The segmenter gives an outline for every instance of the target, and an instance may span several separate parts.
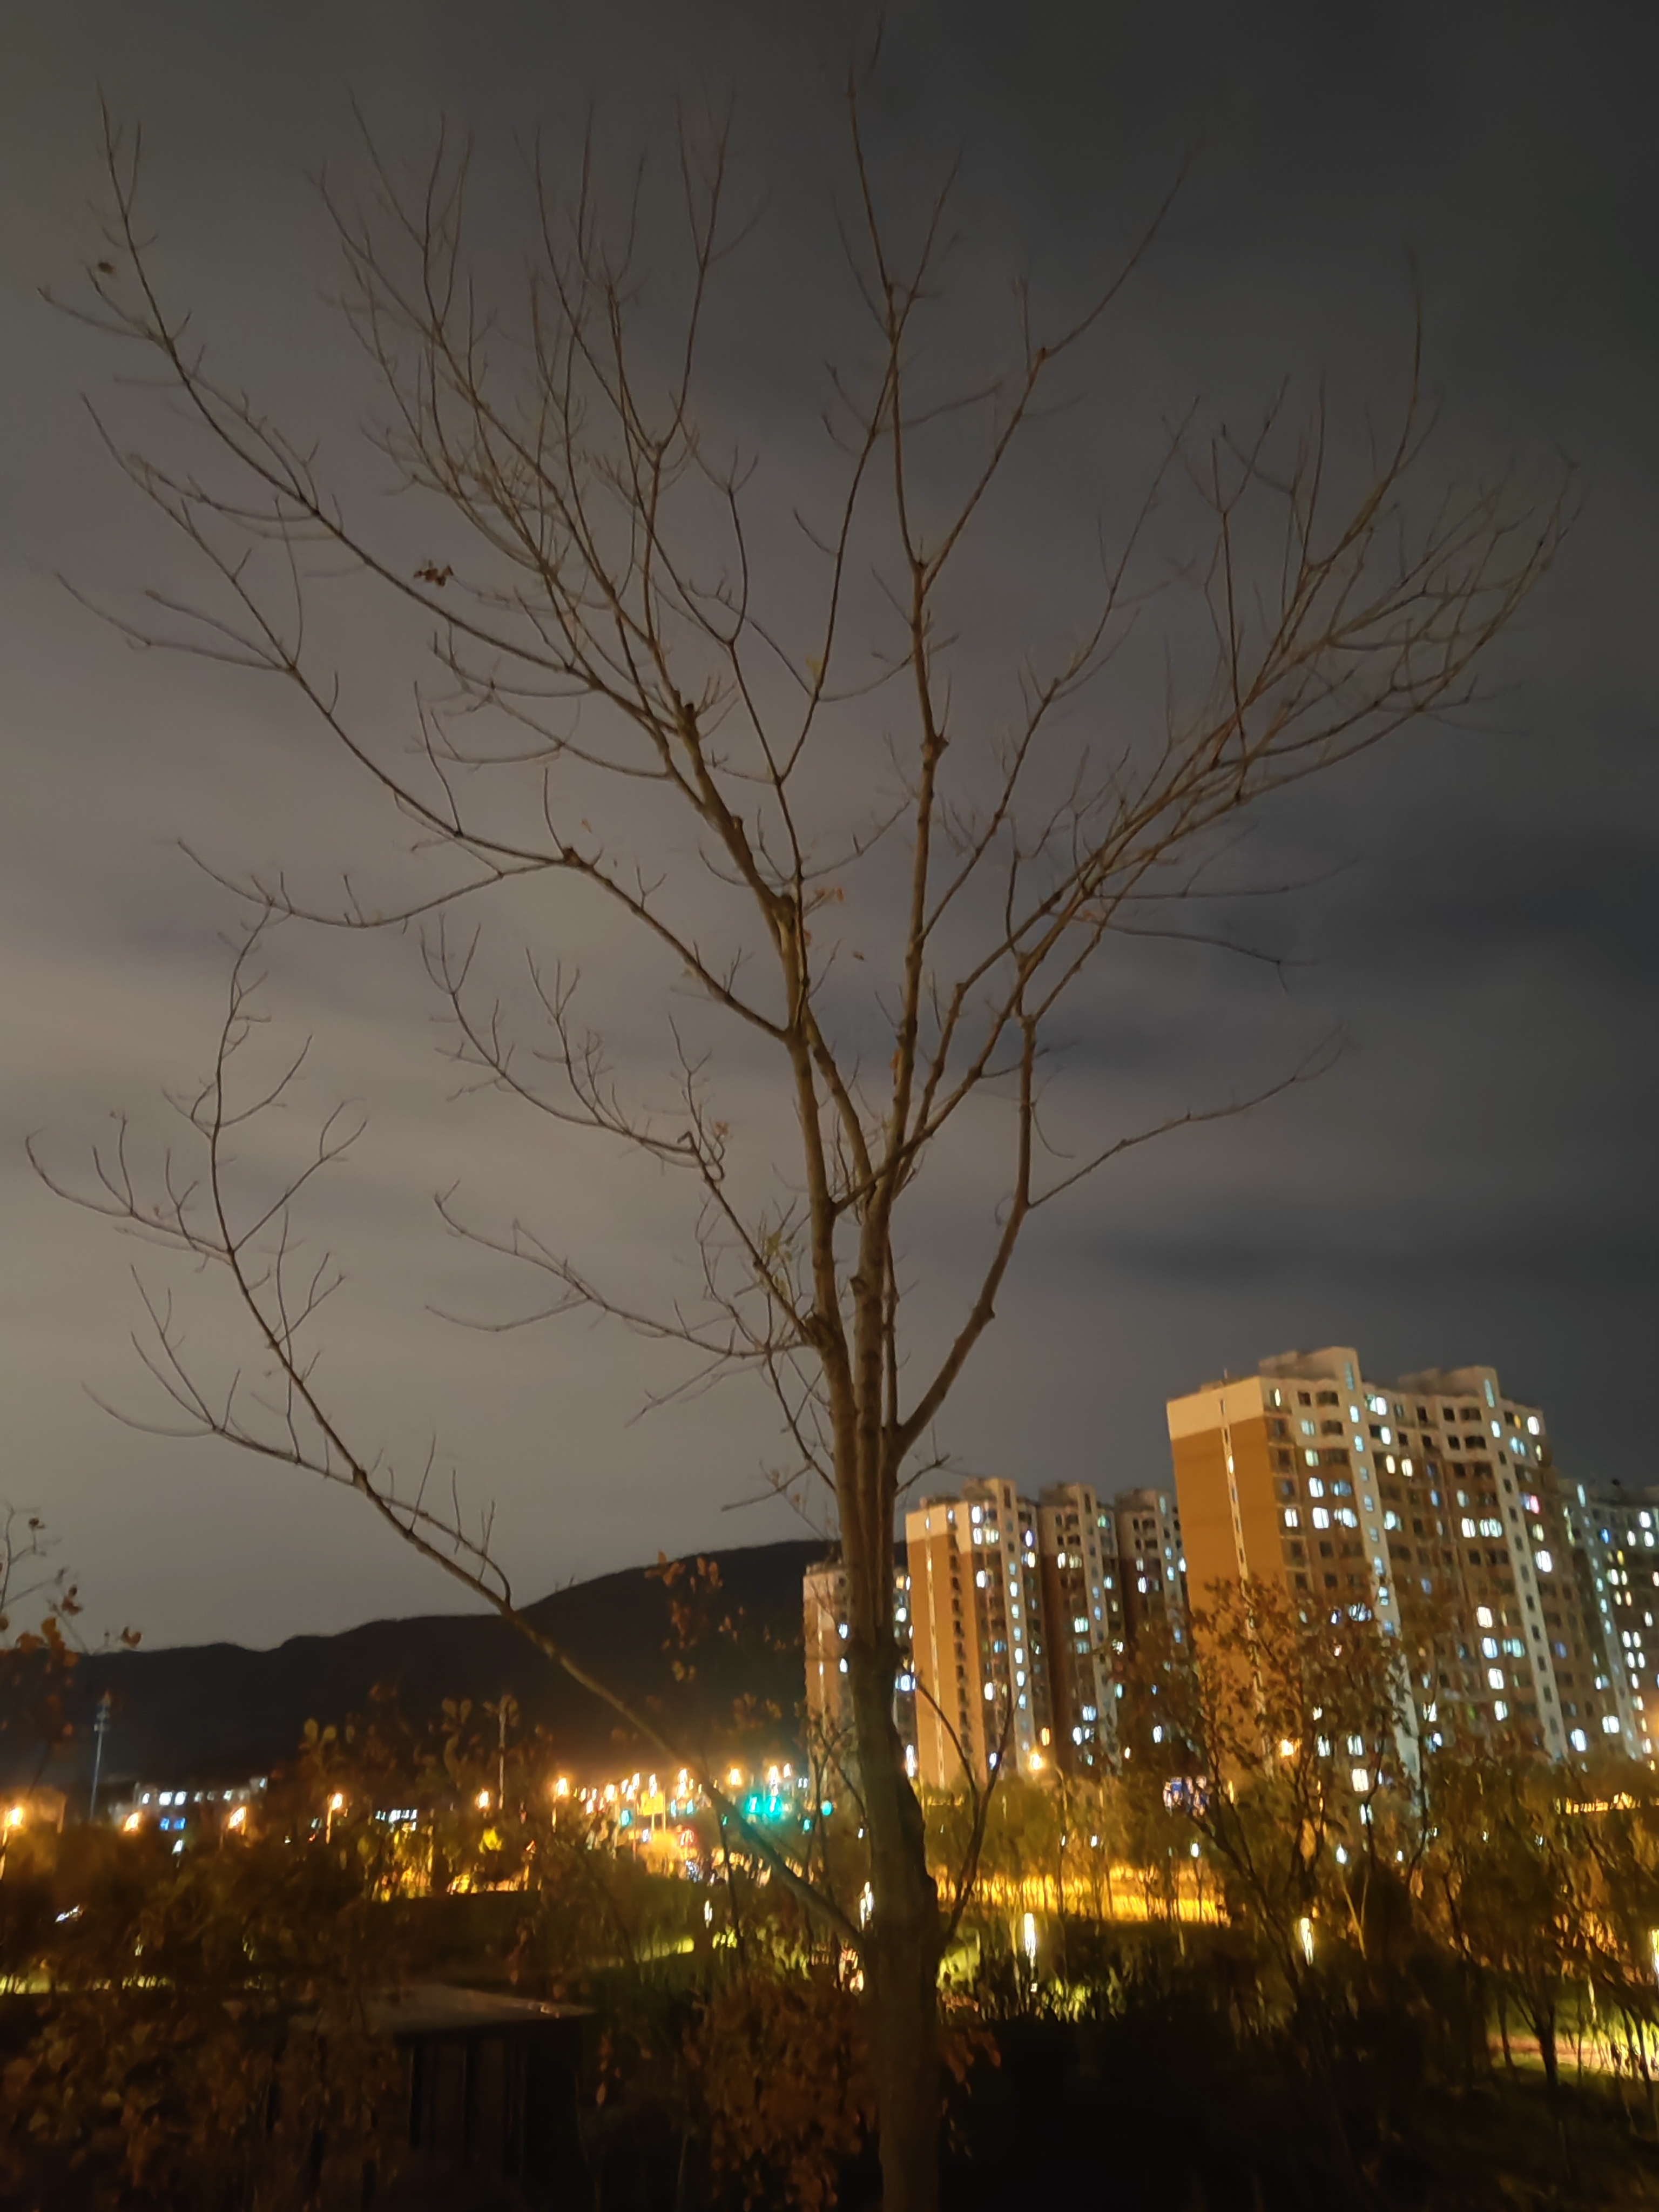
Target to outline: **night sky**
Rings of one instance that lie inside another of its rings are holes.
[[[1490,667],[1490,697],[1455,726],[1417,730],[1275,808],[1256,823],[1236,878],[1304,886],[1248,921],[1278,963],[1150,948],[1104,977],[1069,1024],[1072,1127],[1124,1126],[1270,1079],[1339,1036],[1332,1071],[1246,1120],[1176,1135],[1036,1226],[941,1437],[966,1470],[1107,1489],[1168,1477],[1163,1401],[1290,1346],[1353,1343],[1382,1377],[1429,1365],[1492,1362],[1509,1390],[1544,1404],[1563,1464],[1578,1479],[1659,1480],[1637,1384],[1654,1363],[1659,211],[1650,70],[1632,7],[897,6],[870,100],[872,138],[893,204],[910,210],[959,148],[969,311],[1005,313],[1006,275],[1031,270],[1038,301],[1072,298],[1123,251],[1185,160],[1185,190],[1073,386],[1090,400],[1048,427],[984,542],[968,596],[969,676],[1063,601],[1099,513],[1109,526],[1157,447],[1159,423],[1245,418],[1287,378],[1304,398],[1322,378],[1340,420],[1397,403],[1420,283],[1429,380],[1442,409],[1435,468],[1466,478],[1514,457],[1528,481],[1577,469],[1577,520],[1553,568]],[[453,1600],[350,1499],[217,1447],[133,1434],[88,1395],[150,1412],[128,1336],[143,1254],[48,1197],[23,1153],[35,1130],[66,1170],[124,1107],[147,1141],[165,1135],[163,1093],[202,1068],[222,1000],[233,902],[179,848],[224,871],[283,867],[319,891],[349,865],[391,883],[408,839],[273,686],[174,656],[134,655],[64,590],[112,604],[188,582],[178,550],[100,447],[82,395],[138,445],[185,435],[164,402],[119,380],[133,365],[39,288],[75,297],[76,270],[97,249],[98,99],[143,126],[157,269],[228,374],[319,441],[367,500],[380,495],[355,440],[365,384],[323,296],[337,278],[311,178],[327,161],[349,185],[353,97],[394,150],[419,149],[445,114],[477,147],[486,263],[516,255],[515,148],[536,129],[567,161],[591,108],[604,161],[670,154],[675,99],[733,99],[738,173],[765,209],[723,303],[711,405],[766,456],[782,510],[821,486],[816,410],[845,312],[833,211],[848,182],[835,81],[866,20],[853,10],[376,4],[278,9],[59,1],[9,13],[0,34],[0,1496],[45,1511],[79,1574],[93,1630],[133,1621],[151,1642],[267,1642]],[[371,1121],[356,1164],[331,1188],[325,1233],[347,1272],[324,1371],[360,1435],[418,1456],[430,1434],[496,1524],[522,1593],[666,1552],[798,1533],[777,1503],[742,1508],[777,1455],[768,1404],[738,1384],[638,1419],[644,1396],[673,1378],[663,1355],[609,1327],[570,1318],[537,1333],[470,1334],[433,1309],[500,1316],[525,1302],[485,1256],[445,1237],[431,1195],[458,1182],[478,1218],[519,1210],[624,1285],[680,1279],[685,1212],[674,1192],[489,1097],[457,1099],[416,944],[288,933],[272,957],[272,1023],[315,1036],[308,1099],[362,1100]],[[622,1066],[649,1087],[665,985],[605,924],[565,908],[497,913],[483,957],[508,962],[518,940],[581,961]],[[944,1326],[997,1195],[977,1139],[957,1153],[908,1224],[907,1272],[925,1328]],[[407,708],[408,635],[336,599],[321,642],[354,669],[362,714],[389,729]],[[722,1095],[750,1158],[770,1155],[777,1103],[739,1051],[721,1065]],[[188,1275],[172,1279],[207,1361],[239,1356],[226,1316]]]

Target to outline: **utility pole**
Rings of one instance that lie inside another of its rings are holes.
[[[506,1761],[508,1706],[508,1695],[504,1691],[498,1709],[498,1780],[497,1805],[498,1819],[504,1820],[506,1805]]]
[[[106,1690],[96,1706],[94,1723],[94,1757],[90,1790],[88,1817],[89,1823],[96,1820],[105,1741],[112,1709],[111,1697]]]

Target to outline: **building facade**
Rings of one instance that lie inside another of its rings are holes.
[[[1366,1607],[1413,1653],[1413,1680],[1423,1731],[1513,1729],[1553,1757],[1614,1747],[1638,1756],[1643,1738],[1624,1670],[1612,1657],[1612,1603],[1588,1540],[1589,1513],[1580,1492],[1557,1473],[1542,1410],[1505,1395],[1492,1367],[1425,1371],[1388,1384],[1364,1378],[1356,1350],[1341,1346],[1265,1360],[1252,1376],[1230,1377],[1168,1404],[1168,1419],[1193,1603],[1215,1583],[1266,1577],[1324,1605]]]

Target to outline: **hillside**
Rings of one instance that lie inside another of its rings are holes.
[[[87,1659],[76,1671],[73,1706],[76,1735],[70,1754],[53,1762],[52,1779],[81,1789],[89,1771],[91,1711],[106,1690],[112,1701],[104,1772],[112,1787],[129,1778],[229,1779],[271,1770],[290,1757],[307,1719],[337,1722],[366,1709],[375,1686],[395,1687],[406,1715],[432,1714],[445,1698],[496,1699],[507,1690],[518,1700],[525,1725],[547,1728],[574,1771],[616,1771],[634,1747],[618,1734],[617,1717],[505,1624],[488,1616],[435,1615],[369,1623],[337,1635],[298,1637],[267,1651],[226,1644],[115,1652]],[[526,1609],[538,1625],[631,1700],[651,1700],[686,1740],[714,1747],[733,1740],[734,1706],[749,1698],[769,1745],[797,1741],[803,1694],[801,1576],[823,1547],[814,1541],[787,1541],[706,1554],[720,1571],[714,1589],[682,1574],[672,1593],[649,1569],[630,1569],[558,1590]],[[14,1752],[3,1780],[21,1780]]]

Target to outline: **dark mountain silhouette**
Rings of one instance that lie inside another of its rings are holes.
[[[230,1780],[279,1768],[292,1757],[307,1720],[337,1723],[367,1710],[376,1686],[396,1689],[402,1711],[413,1719],[434,1714],[444,1698],[495,1699],[507,1691],[518,1700],[524,1726],[546,1728],[574,1771],[616,1771],[641,1744],[610,1709],[545,1658],[516,1631],[493,1616],[439,1615],[372,1622],[334,1636],[295,1638],[269,1651],[227,1644],[105,1653],[84,1659],[74,1672],[72,1745],[52,1762],[52,1780],[83,1790],[91,1768],[91,1714],[106,1691],[112,1701],[104,1766],[106,1790],[129,1779]],[[803,1697],[801,1575],[825,1548],[815,1541],[787,1541],[706,1554],[663,1579],[661,1569],[630,1569],[556,1591],[526,1609],[537,1624],[621,1694],[659,1713],[682,1745],[720,1749],[741,1742],[779,1750],[799,1741]],[[40,1758],[20,1744],[5,1753],[12,1783]]]

